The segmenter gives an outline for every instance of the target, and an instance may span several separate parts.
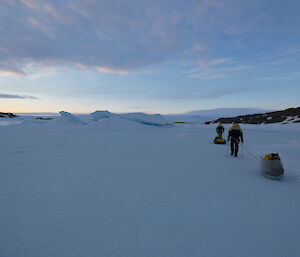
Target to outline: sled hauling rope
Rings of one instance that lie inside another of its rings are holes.
[[[254,154],[246,147],[245,146],[245,150],[247,150],[247,151],[253,159],[254,159],[259,163],[260,163],[260,159]]]

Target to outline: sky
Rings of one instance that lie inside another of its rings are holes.
[[[280,109],[299,106],[300,90],[300,0],[154,0],[63,0],[0,0],[0,112],[57,112],[61,110],[79,113],[86,113],[105,109],[115,112],[182,113],[190,111],[220,108],[245,108]]]

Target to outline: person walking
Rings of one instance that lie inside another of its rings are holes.
[[[239,149],[239,144],[240,140],[243,144],[244,141],[243,138],[243,134],[242,130],[237,122],[234,122],[228,133],[228,141],[230,140],[231,151],[231,155],[235,157],[237,157]]]
[[[219,138],[222,138],[223,134],[225,130],[223,125],[220,121],[216,129],[216,131],[218,135]]]

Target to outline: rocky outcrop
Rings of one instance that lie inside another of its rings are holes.
[[[15,114],[11,113],[6,113],[0,112],[0,118],[12,118],[17,117]]]
[[[37,120],[51,120],[54,118],[48,117],[36,117]]]
[[[245,115],[233,117],[225,118],[220,118],[216,120],[210,121],[205,122],[205,124],[212,124],[216,123],[221,122],[225,124],[236,122],[246,124],[260,124],[281,123],[285,124],[288,123],[299,123],[300,121],[300,107],[296,107],[298,108],[291,108],[284,110],[258,114]]]

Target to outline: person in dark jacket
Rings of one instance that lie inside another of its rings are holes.
[[[228,141],[230,140],[231,151],[231,155],[234,155],[236,158],[239,150],[239,144],[240,140],[242,143],[244,142],[243,137],[243,133],[238,123],[234,123],[230,129],[228,133]]]
[[[223,124],[220,122],[217,127],[216,130],[217,133],[219,138],[222,138],[222,136],[225,130]]]

